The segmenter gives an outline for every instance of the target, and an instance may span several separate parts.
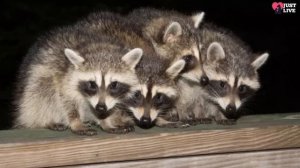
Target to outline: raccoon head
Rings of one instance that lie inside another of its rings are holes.
[[[199,48],[197,36],[195,36],[195,28],[194,30],[192,19],[187,19],[183,17],[170,18],[166,17],[162,17],[160,18],[152,20],[148,27],[146,27],[146,36],[151,40],[153,47],[158,55],[162,57],[167,58],[171,60],[177,60],[184,56],[188,55],[192,55],[198,57],[199,57]]]
[[[105,119],[109,114],[109,110],[116,106],[118,103],[122,103],[122,101],[131,96],[132,92],[134,92],[139,84],[139,82],[135,73],[135,67],[139,62],[142,56],[143,52],[140,48],[133,49],[127,53],[118,60],[114,62],[114,67],[111,67],[111,69],[104,71],[100,66],[105,66],[104,63],[101,63],[99,57],[83,57],[77,52],[71,49],[66,48],[65,51],[65,55],[72,64],[74,68],[74,71],[72,71],[70,82],[71,87],[76,90],[78,94],[74,95],[74,99],[77,95],[84,98],[85,101],[89,103],[93,110],[92,111],[97,118],[101,119]],[[118,58],[116,55],[114,58]]]
[[[260,87],[257,70],[265,63],[268,58],[269,54],[265,53],[255,57],[252,56],[252,53],[245,52],[243,53],[244,50],[238,50],[240,53],[221,47],[223,46],[218,42],[212,42],[207,49],[206,58],[204,66],[207,74],[210,81],[208,85],[203,88],[211,101],[216,104],[220,107],[223,114],[228,118],[233,119],[237,119],[240,115],[238,111],[242,104],[256,92]]]
[[[129,107],[136,122],[136,124],[142,128],[149,128],[155,125],[157,117],[161,116],[169,112],[173,109],[178,96],[178,93],[176,85],[175,80],[178,76],[180,72],[184,67],[185,63],[183,60],[180,60],[175,63],[166,69],[165,69],[163,73],[152,74],[152,75],[146,77],[146,80],[142,80],[141,85],[141,91],[136,92],[133,97],[127,100],[127,104],[131,105],[133,107]]]
[[[208,79],[203,70],[201,57],[200,56],[200,50],[201,46],[199,43],[199,38],[196,34],[197,29],[202,21],[204,16],[204,12],[202,12],[186,17],[187,16],[180,17],[180,16],[173,20],[176,20],[167,25],[164,31],[162,31],[162,44],[155,41],[153,42],[156,52],[164,57],[172,60],[175,62],[179,60],[179,59],[183,59],[186,63],[186,64],[180,75],[182,77],[197,84],[205,85],[208,83]]]

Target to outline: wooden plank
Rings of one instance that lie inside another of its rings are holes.
[[[34,167],[57,166],[83,164],[119,161],[124,161],[142,159],[147,159],[171,157],[185,156],[205,154],[211,154],[231,152],[253,151],[275,149],[283,149],[300,147],[300,125],[284,125],[282,126],[271,126],[235,129],[211,130],[203,130],[149,134],[133,134],[124,136],[118,135],[111,137],[102,138],[101,136],[63,139],[46,141],[15,143],[8,143],[0,144],[0,167]]]
[[[243,128],[264,127],[270,126],[289,125],[300,125],[300,113],[280,113],[282,114],[253,115],[245,116],[238,120],[237,125],[229,126],[216,125],[216,124],[199,125],[183,129],[178,129],[158,128],[156,127],[151,129],[145,130],[137,128],[135,132],[127,135],[122,135],[122,137],[133,136],[137,135],[142,136],[146,136],[154,134],[165,133],[171,133],[191,131],[208,130],[216,130],[239,129]],[[54,140],[79,139],[83,137],[75,135],[69,131],[60,132],[52,131],[45,129],[22,129],[20,130],[6,130],[0,131],[0,144],[9,143],[34,142]],[[105,138],[113,138],[120,135],[115,135],[106,133],[97,128],[98,130],[98,137]]]
[[[206,155],[194,156],[175,158],[171,158],[155,159],[134,161],[106,163],[102,164],[86,165],[75,166],[75,168],[120,168],[118,167],[127,168],[141,168],[139,167],[148,168],[158,167],[161,168],[189,168],[189,167],[193,168],[197,167],[214,168],[251,168],[259,167],[264,168],[300,168],[300,149],[299,149],[279,150],[264,151],[254,152],[250,152],[230,153],[222,154]]]

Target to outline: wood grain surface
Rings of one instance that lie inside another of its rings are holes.
[[[252,152],[228,153],[224,154],[206,155],[195,156],[176,158],[171,158],[155,159],[136,161],[122,162],[106,163],[102,164],[86,165],[75,166],[75,168],[124,168],[181,168],[195,168],[199,167],[212,168],[267,168],[300,168],[300,147],[299,149],[279,150]]]
[[[47,167],[56,166],[77,165],[97,163],[110,163],[112,162],[154,159],[161,159],[175,157],[183,157],[199,155],[216,155],[229,153],[262,151],[267,150],[278,150],[300,148],[300,117],[299,113],[289,114],[248,116],[239,120],[238,124],[234,126],[202,125],[185,129],[165,129],[155,128],[147,130],[137,129],[135,133],[124,135],[116,135],[99,132],[99,135],[91,137],[79,136],[73,134],[69,131],[61,132],[57,132],[41,129],[28,130],[30,129],[0,131],[0,167]]]

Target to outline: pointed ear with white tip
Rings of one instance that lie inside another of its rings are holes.
[[[199,28],[200,24],[203,20],[205,13],[203,12],[199,12],[201,13],[194,14],[192,17],[192,19],[194,23],[194,28],[197,28],[195,29]]]
[[[210,44],[207,51],[207,60],[211,62],[215,62],[225,58],[225,52],[223,48],[220,43],[216,42],[214,42]]]
[[[182,29],[181,25],[177,22],[173,22],[166,28],[163,38],[163,42],[166,43],[171,43],[176,41],[178,37],[182,35]]]
[[[78,54],[78,53],[71,49],[67,48],[65,48],[64,53],[65,55],[68,59],[75,67],[75,69],[78,69],[82,64],[85,60],[85,59]]]
[[[122,57],[122,61],[130,67],[130,69],[134,71],[135,68],[141,59],[143,54],[143,50],[140,48],[136,48],[131,50]]]
[[[266,61],[268,59],[269,55],[268,53],[263,53],[265,54],[262,54],[255,59],[251,64],[255,69],[256,70],[260,68]]]
[[[167,69],[166,72],[169,77],[171,77],[171,79],[175,79],[180,73],[184,68],[186,63],[184,60],[180,60],[176,62]]]

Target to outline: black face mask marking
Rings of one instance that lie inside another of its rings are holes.
[[[173,103],[172,99],[165,95],[166,94],[160,93],[158,93],[153,97],[152,102],[152,103],[155,109],[166,110],[171,108],[172,106],[173,108]]]
[[[96,83],[94,82],[96,81],[80,81],[78,85],[78,88],[79,92],[85,96],[91,96],[95,95],[98,91],[98,87]]]
[[[243,99],[245,99],[249,97],[253,96],[256,91],[256,90],[253,89],[246,85],[240,85],[237,90],[239,98],[242,100]]]
[[[206,90],[207,88],[208,92],[211,96],[218,97],[224,97],[230,93],[230,86],[227,82],[218,80],[211,80],[207,86],[206,85]]]
[[[139,107],[143,106],[144,98],[140,91],[136,91],[130,98],[125,99],[123,103],[126,105],[133,107]]]
[[[110,83],[107,88],[108,93],[113,97],[119,97],[124,95],[129,92],[130,88],[131,87],[127,84],[122,83],[115,81],[111,83]]]
[[[182,71],[180,72],[183,73],[187,72],[195,68],[197,64],[198,61],[195,56],[191,55],[185,55],[187,56],[183,56],[182,58],[185,62],[186,63]]]

